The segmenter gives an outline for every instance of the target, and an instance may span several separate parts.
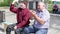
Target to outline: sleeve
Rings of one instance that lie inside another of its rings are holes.
[[[17,8],[14,7],[14,4],[11,4],[10,7],[10,11],[16,13],[17,13]]]
[[[50,19],[50,15],[48,11],[44,13],[42,17],[42,18],[45,22]]]
[[[26,24],[30,17],[30,12],[26,12],[28,13],[23,17],[23,21],[21,23],[17,24],[17,28],[21,28],[22,26],[26,25]]]

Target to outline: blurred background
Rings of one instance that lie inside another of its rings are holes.
[[[48,0],[20,0],[23,1],[29,2],[28,3],[27,7],[31,9],[36,9],[36,5],[39,1],[43,1],[46,5],[47,6],[49,11],[51,11],[54,3],[52,2],[54,1]],[[11,2],[14,0],[0,0],[0,7],[9,7]]]
[[[56,3],[59,7],[60,5],[60,4],[59,0],[55,1],[57,0],[22,0],[20,1],[25,1],[27,4],[28,2],[27,7],[27,8],[32,9],[36,9],[36,6],[38,2],[43,1],[46,5],[46,6],[50,13],[51,11],[52,13],[53,7]],[[11,3],[13,0],[0,0],[0,7],[9,7]]]

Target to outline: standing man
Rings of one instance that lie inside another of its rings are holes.
[[[16,14],[17,16],[17,24],[16,25],[14,24],[8,26],[6,30],[6,34],[11,34],[11,30],[15,30],[15,34],[20,34],[21,28],[25,28],[23,27],[28,26],[29,23],[30,13],[28,9],[27,9],[25,4],[24,3],[20,3],[20,7],[18,8],[14,7],[14,3],[17,2],[18,2],[18,0],[14,0],[10,7],[10,11]]]
[[[33,25],[28,27],[25,27],[24,32],[23,30],[23,34],[30,34],[30,32],[35,32],[35,34],[47,34],[49,26],[50,15],[48,11],[46,10],[45,5],[43,2],[39,2],[37,8],[36,12],[32,10],[31,12],[30,10],[31,15],[34,17],[34,21],[35,20]]]

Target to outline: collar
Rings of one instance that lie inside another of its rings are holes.
[[[39,13],[44,11],[39,11],[37,8],[37,12]]]

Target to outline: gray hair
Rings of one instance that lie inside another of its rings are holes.
[[[43,7],[47,8],[46,7],[46,6],[44,2],[39,2],[37,3],[44,6]]]

